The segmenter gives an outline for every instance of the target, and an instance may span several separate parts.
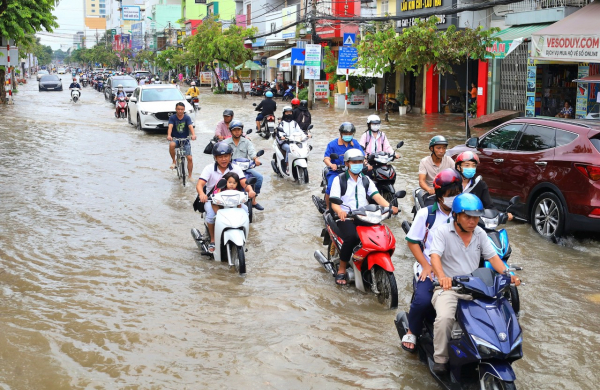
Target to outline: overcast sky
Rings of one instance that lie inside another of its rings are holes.
[[[60,26],[51,33],[42,33],[37,35],[41,38],[41,43],[45,45],[49,45],[55,50],[61,48],[61,44],[68,46],[62,48],[65,50],[73,45],[73,34],[79,31],[85,31],[83,11],[84,5],[84,0],[60,0],[59,4],[56,8],[53,13],[57,18],[57,22]]]

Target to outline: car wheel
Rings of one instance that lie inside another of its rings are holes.
[[[128,123],[129,125],[133,125],[133,122],[131,120],[131,115],[129,109],[128,109],[127,113],[127,117]]]
[[[538,196],[533,205],[530,218],[531,224],[535,231],[544,237],[552,239],[562,236],[564,232],[565,220],[566,213],[560,200],[556,194],[552,192],[545,192]]]
[[[141,120],[139,115],[137,115],[137,122],[136,126],[137,130],[143,130],[141,123]]]

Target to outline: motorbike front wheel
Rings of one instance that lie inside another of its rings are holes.
[[[246,272],[245,256],[243,247],[234,244],[230,242],[227,245],[228,254],[229,254],[231,261],[234,265],[237,272],[241,275],[245,274]]]
[[[395,277],[393,272],[389,272],[376,265],[374,267],[374,277],[373,284],[376,289],[378,301],[388,309],[395,309],[398,305],[398,291]]]
[[[296,170],[298,182],[300,184],[308,184],[308,172],[306,168],[302,167],[296,167]]]
[[[498,378],[491,375],[486,375],[481,384],[481,390],[517,390],[516,386],[514,382],[510,382],[504,381]]]

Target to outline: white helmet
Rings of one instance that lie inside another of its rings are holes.
[[[352,148],[354,149],[350,149],[345,152],[343,158],[345,163],[351,161],[363,161],[364,159],[364,155],[362,151],[358,149]]]
[[[123,87],[122,83],[121,85],[120,83],[117,88],[120,89],[124,88]]]
[[[193,80],[191,83],[191,86],[195,86],[196,84]]]
[[[380,117],[376,115],[370,115],[367,120],[367,124],[369,129],[373,131],[379,131],[381,122]]]

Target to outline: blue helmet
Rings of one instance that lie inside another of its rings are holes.
[[[452,206],[452,212],[459,214],[463,212],[470,216],[482,216],[484,213],[484,209],[483,205],[481,201],[476,195],[468,193],[463,193],[455,197]]]
[[[271,98],[273,97],[273,93],[271,91],[267,91],[265,94],[265,95],[267,98]]]
[[[237,120],[233,120],[229,125],[229,129],[230,131],[234,129],[235,128],[240,128],[243,132],[244,126],[242,122],[243,121]]]

